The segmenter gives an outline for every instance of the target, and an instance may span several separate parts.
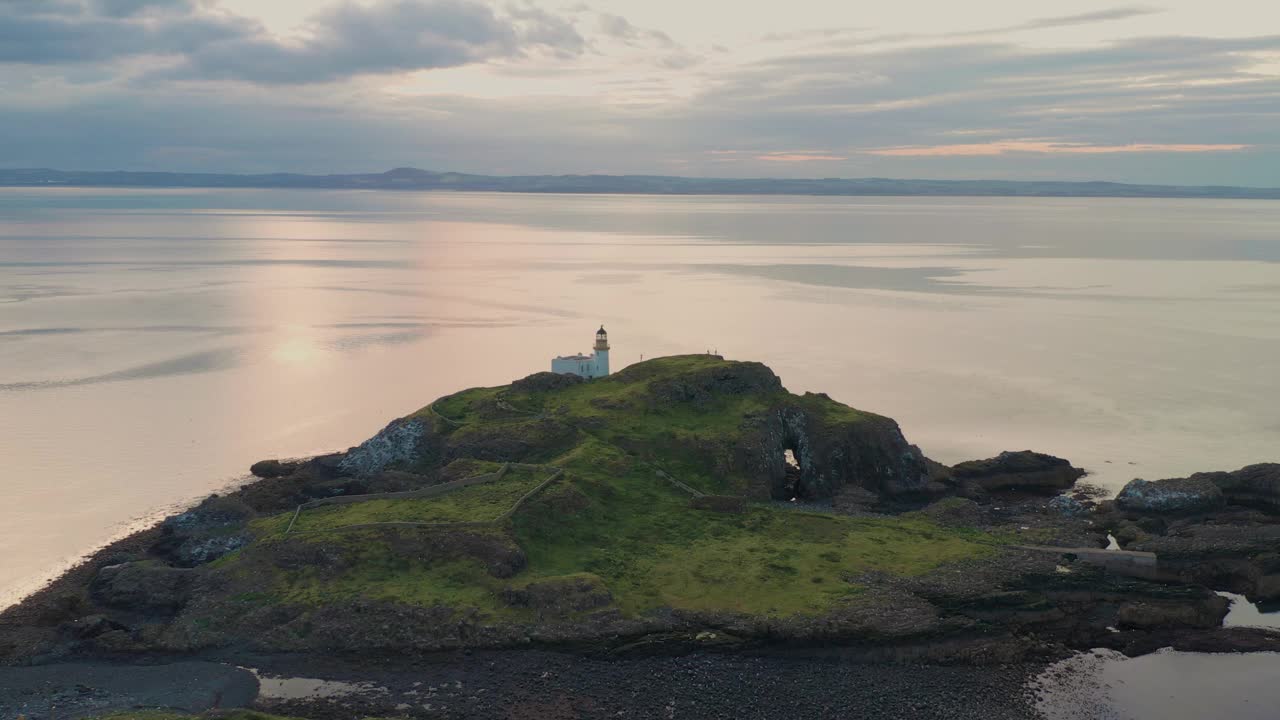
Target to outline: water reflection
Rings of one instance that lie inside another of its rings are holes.
[[[1280,628],[1280,606],[1253,603],[1242,595],[1226,592],[1218,592],[1217,594],[1230,599],[1231,603],[1228,613],[1223,622],[1224,626],[1231,627],[1261,627]]]
[[[370,682],[350,682],[310,678],[278,677],[263,676],[259,671],[253,668],[241,668],[249,671],[257,678],[259,685],[257,701],[275,701],[321,699],[332,699],[361,694],[385,694],[387,689]]]
[[[1274,720],[1280,693],[1275,681],[1280,675],[1280,653],[1195,654],[1166,650],[1131,659],[1117,653],[1104,651],[1082,654],[1057,664],[1040,676],[1032,685],[1042,693],[1037,708],[1045,720],[1091,720],[1100,718],[1119,720],[1205,720],[1211,718],[1231,718],[1235,720]]]

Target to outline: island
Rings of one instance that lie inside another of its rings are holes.
[[[85,673],[116,689],[128,674],[179,672],[196,684],[185,694],[171,690],[152,704],[194,712],[244,705],[307,718],[374,716],[567,718],[676,716],[691,717],[758,717],[748,710],[783,701],[811,717],[892,717],[946,708],[950,717],[1024,717],[1029,673],[1081,649],[1112,648],[1134,656],[1166,647],[1209,652],[1280,649],[1280,634],[1263,629],[1222,627],[1230,591],[1260,602],[1280,600],[1280,464],[1155,481],[1135,480],[1111,501],[1078,481],[1085,473],[1059,457],[1023,450],[947,467],[926,457],[890,418],[855,409],[820,393],[791,394],[767,366],[708,354],[654,358],[595,379],[544,371],[499,387],[468,389],[434,401],[345,452],[299,460],[264,460],[251,467],[256,479],[106,548],[0,617],[0,708],[21,709],[17,687]],[[343,677],[377,686],[339,702],[327,697],[257,697],[263,676]],[[105,717],[151,695],[108,688],[87,699],[61,695],[65,717]],[[43,699],[35,696],[25,714],[43,718]],[[417,676],[455,678],[424,687]]]
[[[904,179],[886,178],[722,178],[634,175],[545,175],[501,176],[401,167],[378,173],[308,175],[296,173],[239,174],[129,171],[69,171],[41,168],[0,168],[0,187],[217,188],[368,190],[536,193],[682,195],[798,195],[848,197],[916,196],[935,197],[1075,197],[1280,199],[1280,188],[1221,186],[1185,186],[1086,181],[1045,181]]]

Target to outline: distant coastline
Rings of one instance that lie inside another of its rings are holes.
[[[49,169],[0,169],[0,187],[219,188],[346,189],[591,194],[884,196],[965,197],[1089,197],[1134,198],[1280,199],[1280,188],[1154,185],[1100,182],[890,179],[886,178],[758,179],[700,178],[642,175],[551,175],[495,176],[398,168],[383,173],[313,175],[288,173],[254,174],[106,171],[65,171]]]

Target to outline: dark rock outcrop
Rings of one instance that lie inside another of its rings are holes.
[[[193,567],[213,561],[248,544],[249,536],[244,530],[244,524],[255,515],[251,507],[235,496],[215,496],[207,499],[195,508],[167,519],[161,524],[162,537],[151,549],[152,553],[165,558],[179,567]]]
[[[1232,472],[1211,472],[1194,474],[1188,479],[1195,480],[1207,480],[1216,485],[1231,502],[1254,507],[1258,507],[1271,512],[1280,512],[1280,463],[1264,463],[1247,466]]]
[[[1168,479],[1151,482],[1141,479],[1136,479],[1128,483],[1116,497],[1116,506],[1125,511],[1139,513],[1164,514],[1186,514],[1204,512],[1220,507],[1224,504],[1225,498],[1220,488],[1206,477]]]
[[[959,484],[976,488],[986,492],[1022,492],[1044,494],[1055,494],[1072,486],[1086,472],[1072,466],[1067,460],[1049,455],[1026,450],[1001,452],[997,457],[960,463],[952,467],[952,479]]]
[[[338,468],[343,472],[358,476],[371,476],[399,463],[411,463],[421,457],[420,446],[428,428],[424,420],[416,418],[403,418],[394,421],[375,435],[356,447],[350,449],[339,461]]]
[[[99,571],[91,587],[93,597],[105,606],[140,611],[175,612],[185,605],[190,598],[195,571],[145,562],[134,562],[104,567]]]
[[[1153,482],[1137,479],[1126,485],[1114,502],[1101,503],[1094,517],[1096,524],[1114,534],[1126,549],[1154,552],[1159,556],[1162,574],[1172,582],[1196,584],[1242,594],[1257,602],[1280,597],[1280,506],[1274,504],[1280,476],[1279,464],[1258,464],[1232,472],[1207,472]]]
[[[1117,621],[1121,627],[1142,629],[1146,630],[1172,628],[1212,628],[1220,626],[1229,609],[1230,601],[1226,598],[1217,595],[1203,597],[1199,602],[1163,602],[1144,600],[1125,603],[1117,610]]]
[[[269,459],[256,462],[250,467],[250,471],[254,476],[265,479],[277,478],[288,475],[296,471],[301,463],[276,460],[278,459]]]
[[[658,406],[673,404],[686,404],[704,408],[727,397],[753,394],[766,395],[784,390],[781,381],[766,365],[754,362],[740,362],[729,365],[694,370],[671,377],[660,378],[649,383],[649,393],[652,403]],[[625,379],[628,371],[624,370],[614,377]]]
[[[755,418],[735,449],[734,472],[753,479],[747,494],[760,498],[812,500],[832,498],[848,488],[860,488],[886,497],[926,496],[932,491],[927,469],[920,450],[907,442],[896,422],[881,416],[849,410],[822,395],[807,394],[797,399],[786,399],[762,416]],[[799,466],[799,475],[793,482],[785,457],[787,449],[792,452]]]

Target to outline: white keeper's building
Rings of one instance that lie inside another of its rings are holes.
[[[594,348],[594,353],[590,355],[577,354],[553,358],[551,371],[560,374],[571,374],[589,378],[603,377],[609,374],[609,353],[610,347],[605,329],[601,326],[597,332]]]

